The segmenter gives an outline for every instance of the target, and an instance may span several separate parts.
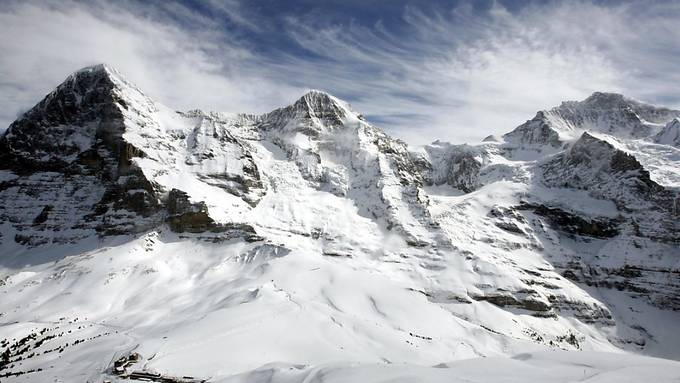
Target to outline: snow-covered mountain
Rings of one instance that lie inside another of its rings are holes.
[[[0,377],[9,381],[115,381],[140,378],[162,381],[260,382],[345,381],[485,381],[510,376],[520,379],[570,381],[596,376],[613,381],[622,376],[672,381],[680,376],[679,362],[644,357],[680,358],[680,186],[679,111],[656,107],[604,92],[542,112],[502,137],[471,146],[440,142],[414,149],[369,123],[347,103],[321,91],[310,91],[291,105],[262,115],[175,111],[150,99],[111,67],[100,65],[77,71],[16,122],[0,137],[0,353]]]
[[[666,124],[666,126],[655,136],[655,142],[660,144],[669,145],[677,147],[680,147],[680,118],[676,118]]]
[[[603,133],[623,139],[636,138],[648,138],[659,132],[667,122],[680,116],[680,111],[649,105],[635,100],[629,99],[619,94],[596,92],[583,101],[579,102],[572,101],[564,102],[559,106],[549,110],[539,111],[534,118],[521,125],[511,132],[503,136],[506,141],[522,147],[537,147],[542,149],[561,148],[564,143],[576,139],[585,131]]]

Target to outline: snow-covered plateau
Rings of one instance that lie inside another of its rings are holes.
[[[369,123],[347,103],[321,91],[311,91],[290,105],[262,115],[230,114],[199,111],[177,112],[152,100],[111,67],[99,65],[77,71],[8,128],[0,138],[0,381],[5,382],[305,382],[680,382],[680,111],[657,107],[610,93],[600,93],[544,111],[500,138],[492,137],[475,146],[439,142],[414,149]]]

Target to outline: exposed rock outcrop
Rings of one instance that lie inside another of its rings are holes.
[[[585,218],[558,208],[541,205],[537,205],[524,203],[516,207],[517,210],[528,210],[546,219],[553,229],[575,235],[602,238],[610,238],[619,234],[618,225],[615,220],[603,218]]]
[[[424,147],[424,153],[412,153],[416,166],[423,176],[427,184],[432,185],[439,185],[446,184],[463,191],[467,193],[474,191],[481,186],[480,175],[481,170],[485,162],[483,158],[484,154],[479,148],[467,145],[453,145],[437,141]]]
[[[677,196],[671,191],[651,180],[649,173],[632,155],[616,148],[611,143],[584,132],[580,139],[567,150],[541,166],[543,181],[548,186],[587,190],[589,194],[596,198],[612,200],[623,214],[636,225],[636,232],[641,235],[671,241],[680,241],[680,227],[678,223],[678,213],[675,208]]]
[[[0,166],[11,179],[4,182],[0,192],[0,219],[15,223],[21,242],[36,245],[50,241],[61,242],[73,241],[88,235],[91,229],[104,234],[136,233],[146,230],[160,222],[160,210],[159,199],[152,186],[132,159],[145,156],[144,151],[124,140],[125,126],[124,110],[131,108],[120,89],[128,84],[119,78],[117,72],[101,64],[76,72],[37,105],[9,127],[0,139]]]
[[[18,232],[14,237],[17,242],[29,245],[77,241],[94,233],[102,235],[122,235],[142,233],[167,221],[173,229],[185,231],[227,231],[225,227],[215,224],[204,206],[177,216],[176,206],[167,206],[161,197],[174,185],[165,181],[169,171],[179,163],[188,168],[183,177],[194,176],[197,182],[220,188],[254,206],[264,193],[257,167],[246,144],[232,135],[225,127],[225,123],[209,115],[165,113],[187,129],[175,130],[160,126],[157,115],[164,111],[114,70],[102,64],[81,70],[68,77],[64,83],[18,120],[0,138],[0,205],[0,220],[12,223]],[[172,190],[168,202],[177,201],[178,190]]]

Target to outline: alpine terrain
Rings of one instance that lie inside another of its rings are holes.
[[[570,101],[541,112],[501,137],[492,136],[474,145],[439,142],[415,149],[372,125],[346,102],[320,91],[310,91],[294,103],[262,115],[216,113],[197,110],[178,112],[152,100],[110,66],[98,65],[75,72],[4,132],[0,139],[0,382],[122,382],[140,380],[163,382],[477,382],[516,381],[567,382],[680,381],[680,111],[653,106],[612,93],[595,93],[583,101]]]

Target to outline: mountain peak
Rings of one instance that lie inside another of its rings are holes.
[[[604,92],[596,91],[586,98],[583,102],[587,104],[596,103],[618,103],[623,102],[628,99],[621,94],[610,92]]]
[[[310,89],[301,97],[304,98],[335,98],[329,93],[321,90],[315,89]]]
[[[117,71],[106,63],[99,63],[97,64],[96,64],[84,67],[74,72],[74,74],[85,73],[90,73],[94,72],[103,73],[108,73],[112,71]]]
[[[674,118],[653,138],[656,143],[678,147],[680,147],[680,118]]]
[[[264,115],[263,119],[267,125],[276,126],[280,128],[284,128],[311,132],[315,135],[321,131],[329,127],[338,127],[342,126],[347,116],[351,114],[356,114],[347,103],[325,92],[317,90],[310,90],[292,104],[286,107],[280,108]]]
[[[120,89],[129,89],[137,93],[144,94],[141,90],[127,79],[123,74],[114,67],[105,63],[101,63],[84,67],[72,73],[58,88],[63,86],[66,84],[77,82],[84,85],[89,83],[93,84],[103,80],[113,85],[113,87]]]
[[[506,141],[521,146],[527,145],[542,146],[549,145],[555,148],[559,148],[563,142],[573,139],[583,131],[589,131],[603,133],[621,138],[647,138],[657,133],[660,125],[664,125],[674,118],[680,117],[680,111],[659,107],[644,103],[617,93],[601,92],[595,92],[583,101],[567,101],[558,106],[548,110],[539,111],[533,119],[526,122],[503,136]]]
[[[127,83],[123,75],[115,68],[104,63],[100,63],[93,65],[84,67],[77,70],[67,77],[65,81],[58,87],[60,87],[66,84],[78,81],[79,82],[95,81],[99,79],[106,79],[112,82],[118,82]]]
[[[319,112],[323,114],[328,111],[335,112],[341,116],[344,116],[347,111],[352,111],[348,103],[326,92],[314,89],[310,90],[294,103],[293,106],[298,110],[308,110],[314,112]]]
[[[608,92],[598,92],[593,93],[583,101],[577,102],[569,102],[562,104],[573,105],[577,104],[582,108],[598,110],[605,110],[610,111],[626,109],[636,112],[642,111],[643,114],[648,109],[652,109],[656,107],[623,95],[618,93]]]
[[[600,152],[612,152],[615,148],[611,143],[606,141],[591,134],[587,132],[583,132],[579,139],[575,141],[573,145],[571,146],[570,151],[572,153],[583,151],[583,148],[590,148],[591,152],[595,147]]]
[[[144,95],[139,89],[129,82],[115,69],[105,64],[98,64],[82,68],[74,72],[37,104],[17,120],[13,122],[0,139],[0,149],[4,149],[5,155],[15,159],[21,159],[22,165],[10,164],[18,170],[26,168],[30,162],[33,168],[44,169],[63,166],[77,160],[80,154],[92,148],[98,140],[104,137],[110,140],[121,135],[125,131],[124,114],[139,110],[149,111],[153,109],[153,102]]]

